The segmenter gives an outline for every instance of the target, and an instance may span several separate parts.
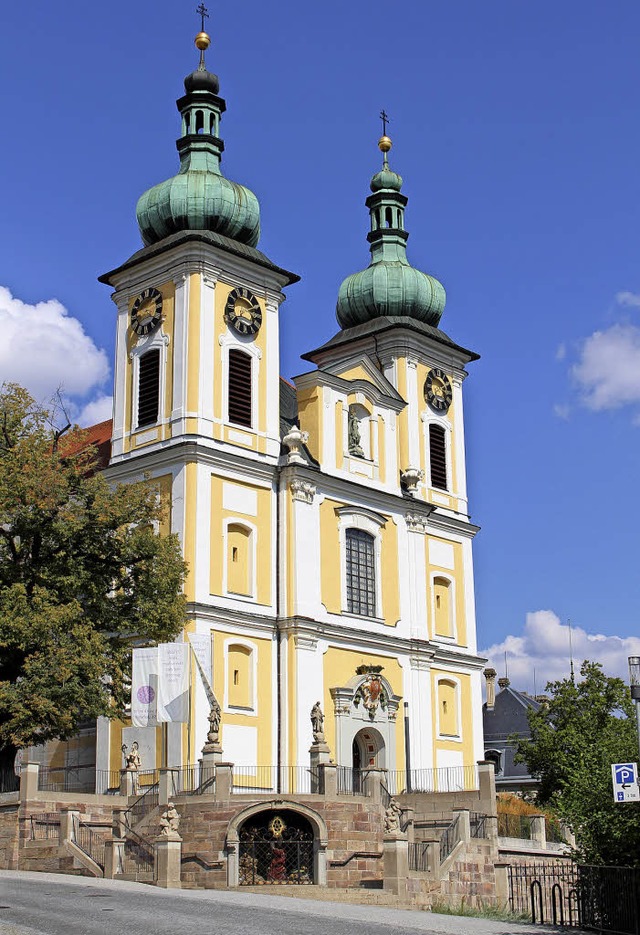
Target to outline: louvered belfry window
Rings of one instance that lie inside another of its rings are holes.
[[[243,426],[252,427],[252,386],[251,373],[252,361],[250,356],[241,350],[231,349],[229,353],[228,380],[228,411],[229,421]]]
[[[137,422],[138,426],[142,426],[156,423],[158,419],[160,379],[160,352],[158,348],[147,352],[139,358],[138,409],[138,415]]]
[[[373,536],[359,529],[346,529],[346,572],[347,606],[348,612],[372,617],[376,615],[375,582],[375,541]]]
[[[447,490],[446,438],[444,427],[432,423],[429,427],[430,478],[432,487]]]

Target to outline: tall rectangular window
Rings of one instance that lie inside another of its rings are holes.
[[[347,610],[351,613],[372,617],[376,615],[375,572],[375,542],[373,536],[361,530],[355,529],[346,529],[346,570]]]
[[[251,427],[252,423],[252,358],[242,350],[232,349],[229,351],[228,370],[228,413],[229,421],[244,426]]]
[[[160,388],[160,349],[153,349],[142,355],[139,360],[138,401],[137,426],[143,426],[156,423],[158,419]]]
[[[447,490],[446,436],[444,428],[436,424],[430,424],[429,429],[430,482],[432,487]]]

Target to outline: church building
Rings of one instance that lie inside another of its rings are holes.
[[[484,660],[477,655],[472,546],[477,527],[469,521],[463,411],[464,368],[478,357],[440,330],[446,292],[440,282],[409,264],[402,177],[390,166],[391,141],[385,132],[378,144],[381,156],[367,196],[369,265],[342,282],[337,299],[337,331],[323,345],[303,353],[304,366],[291,383],[280,376],[280,307],[285,298],[294,303],[297,277],[260,251],[260,205],[250,189],[223,176],[221,122],[227,104],[219,93],[219,78],[204,65],[210,37],[203,31],[195,38],[201,61],[180,96],[179,173],[142,194],[136,215],[144,247],[100,279],[111,288],[117,312],[114,402],[108,478],[115,482],[150,479],[167,507],[166,527],[179,535],[187,564],[185,641],[195,634],[211,656],[212,688],[220,708],[218,743],[224,760],[234,764],[236,780],[259,790],[272,782],[261,767],[309,767],[311,744],[321,736],[320,755],[342,767],[416,771],[468,766],[483,758],[481,679]],[[143,728],[106,720],[97,726],[96,769],[120,770],[123,746],[138,741],[143,770],[197,763],[207,742],[211,701],[195,665],[191,666],[188,722]]]

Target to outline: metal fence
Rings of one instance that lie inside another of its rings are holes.
[[[395,770],[387,770],[386,785],[392,795],[417,792],[446,792],[475,791],[479,789],[479,776],[477,764],[468,766],[446,767],[429,769]]]
[[[488,831],[488,825],[487,820],[488,816],[478,813],[470,812],[469,821],[470,819],[470,834],[471,838],[476,838],[483,839],[487,837]]]
[[[235,794],[284,792],[288,793],[309,794],[321,792],[321,778],[318,771],[304,766],[242,766],[234,765],[232,769],[233,783],[231,791]]]
[[[53,840],[58,841],[60,832],[60,813],[40,813],[29,816],[29,840]]]
[[[117,869],[127,876],[133,876],[137,879],[143,876],[147,878],[154,875],[154,869],[155,863],[153,845],[140,835],[130,829],[127,829],[123,850],[122,865]]]
[[[547,842],[556,843],[564,843],[566,840],[562,827],[557,819],[546,817],[545,820],[545,833]]]
[[[105,864],[105,833],[111,838],[111,830],[110,826],[91,826],[78,818],[80,817],[73,815],[73,837],[74,843],[98,865],[103,871]],[[97,830],[98,827],[102,828],[102,832]]]
[[[513,913],[528,914],[534,923],[580,927],[580,914],[577,866],[568,860],[550,860],[509,866],[510,906]]]
[[[498,813],[498,835],[502,837],[507,837],[527,840],[531,840],[531,825],[530,816],[505,813]]]
[[[158,806],[159,802],[159,784],[156,783],[151,786],[134,802],[132,806],[123,813],[124,822],[128,828],[133,828],[150,812]]]
[[[408,862],[410,870],[425,872],[429,870],[428,854],[429,844],[426,842],[408,843]]]
[[[579,917],[581,927],[590,931],[614,933],[614,935],[637,935],[640,931],[640,868],[591,866],[579,865],[578,870]]]
[[[14,769],[7,768],[0,770],[0,794],[14,792],[19,790],[20,782],[20,776],[16,774]]]
[[[440,863],[442,864],[451,853],[460,839],[460,819],[457,815],[450,824],[444,831],[440,839]]]
[[[38,791],[89,793],[87,794],[118,794],[120,787],[120,770],[97,770],[92,766],[76,766],[54,767],[40,766],[38,774]]]
[[[338,766],[336,769],[336,781],[337,793],[340,795],[345,795],[370,796],[370,787],[367,781],[368,771],[345,766]]]
[[[172,770],[172,795],[198,795],[215,793],[215,767],[198,764],[177,767]]]

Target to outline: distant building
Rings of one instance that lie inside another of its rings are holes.
[[[483,723],[485,747],[485,759],[494,763],[496,772],[496,791],[506,791],[517,792],[535,788],[537,780],[531,776],[528,766],[524,763],[515,763],[516,744],[512,738],[526,739],[531,736],[527,716],[529,710],[538,711],[541,706],[540,702],[527,694],[511,688],[507,677],[498,679],[499,692],[496,696],[495,687],[496,673],[494,669],[489,668],[484,671],[487,690],[487,700],[483,707]]]

